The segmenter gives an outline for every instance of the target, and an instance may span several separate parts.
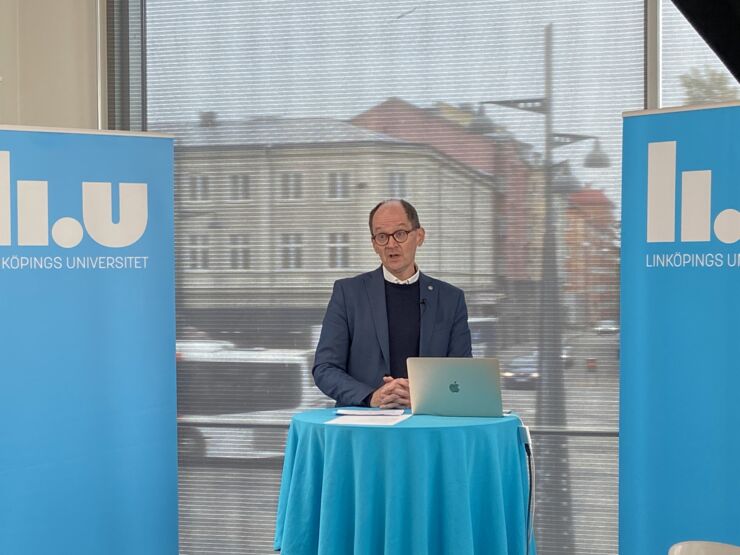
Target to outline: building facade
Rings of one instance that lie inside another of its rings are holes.
[[[481,113],[475,114],[469,106],[463,110],[440,102],[432,109],[423,109],[397,98],[391,98],[352,119],[353,124],[400,140],[427,145],[489,178],[497,185],[498,200],[485,218],[492,221],[494,235],[489,245],[496,258],[496,300],[476,306],[475,310],[499,318],[497,345],[500,347],[535,340],[539,313],[538,297],[542,263],[542,239],[544,227],[544,174],[541,167],[527,162],[526,147],[501,130]]]
[[[569,322],[575,326],[590,327],[602,320],[619,320],[619,308],[620,250],[617,223],[614,217],[614,205],[599,189],[585,188],[570,195],[565,214],[564,242],[566,255],[565,293],[570,301],[566,304],[570,309],[568,315]]]
[[[312,347],[334,281],[378,267],[368,228],[368,211],[382,199],[403,197],[417,207],[428,237],[417,254],[420,267],[425,272],[463,288],[471,305],[480,306],[493,303],[498,299],[494,220],[489,216],[496,208],[497,191],[494,179],[429,146],[405,141],[328,118],[289,119],[263,118],[246,122],[219,122],[209,116],[204,125],[168,130],[176,135],[177,174],[176,179],[176,245],[178,265],[178,315],[199,327],[212,330],[217,321],[238,345],[267,347],[286,346]]]

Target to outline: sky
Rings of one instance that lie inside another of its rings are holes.
[[[452,104],[541,97],[544,93],[544,27],[553,24],[553,131],[598,136],[613,164],[609,169],[583,169],[581,161],[593,146],[590,140],[556,149],[555,162],[568,159],[579,181],[604,189],[618,207],[620,194],[621,112],[642,108],[644,99],[643,36],[644,0],[292,0],[189,0],[148,0],[147,5],[148,93],[149,125],[154,130],[158,121],[197,121],[200,111],[215,111],[221,120],[273,115],[292,117],[325,116],[347,119],[394,95],[425,108],[441,100]],[[668,0],[664,0],[664,25],[671,38],[664,41],[665,98],[676,105],[682,102],[678,76],[692,65],[721,65]],[[544,142],[544,118],[537,114],[488,105],[487,114],[521,139],[541,150]]]

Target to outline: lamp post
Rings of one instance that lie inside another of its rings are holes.
[[[590,139],[595,141],[594,150],[587,155],[583,165],[593,168],[604,168],[610,165],[607,155],[601,149],[598,137],[572,133],[557,133],[553,132],[552,94],[552,23],[545,26],[544,93],[542,97],[515,100],[483,101],[482,104],[491,104],[543,114],[545,138],[543,167],[545,180],[544,187],[544,229],[542,247],[539,305],[538,351],[539,355],[538,368],[541,386],[537,389],[536,426],[543,428],[564,427],[566,423],[562,371],[562,322],[560,301],[556,222],[554,201],[555,191],[555,166],[553,162],[553,152],[555,148]],[[550,402],[545,402],[546,394]]]
[[[545,26],[544,93],[542,97],[517,100],[486,101],[482,104],[493,104],[538,113],[544,115],[544,229],[542,247],[539,303],[538,354],[538,367],[540,381],[536,396],[536,430],[546,434],[538,444],[540,452],[556,470],[541,485],[545,497],[539,501],[539,507],[555,504],[549,508],[558,513],[560,522],[554,537],[540,538],[543,544],[564,553],[572,551],[572,524],[569,489],[570,483],[567,467],[567,445],[561,436],[566,430],[565,391],[563,376],[562,349],[562,310],[560,300],[555,205],[554,207],[555,166],[553,162],[553,149],[591,138],[595,141],[595,149],[584,159],[587,167],[609,167],[608,157],[600,148],[598,138],[590,135],[553,132],[552,95],[553,78],[552,47],[552,24]]]

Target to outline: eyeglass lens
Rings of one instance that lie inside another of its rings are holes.
[[[380,245],[384,245],[388,242],[391,235],[392,235],[395,241],[399,243],[405,242],[408,237],[408,231],[404,230],[398,230],[392,234],[379,233],[375,237],[375,241]]]

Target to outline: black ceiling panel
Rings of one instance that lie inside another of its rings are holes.
[[[740,0],[672,0],[675,5],[718,56],[734,76],[736,80],[740,81]]]

